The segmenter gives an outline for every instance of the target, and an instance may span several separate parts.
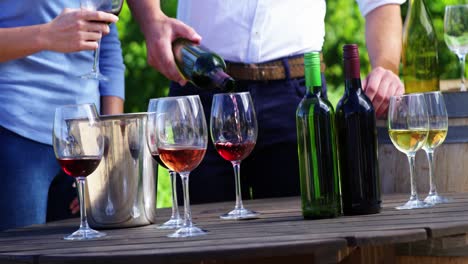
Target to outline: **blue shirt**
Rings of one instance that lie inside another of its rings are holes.
[[[86,51],[71,53],[61,53],[49,51],[42,51],[23,58],[0,63],[0,126],[32,140],[51,145],[52,141],[52,129],[55,111],[56,107],[69,104],[95,103],[99,110],[100,96],[116,96],[124,98],[124,67],[119,39],[115,25],[111,25],[111,33],[102,38],[100,56],[100,67],[101,73],[108,77],[110,81],[106,82],[82,79],[78,76],[91,71],[93,62],[93,51]],[[47,23],[60,14],[64,8],[79,8],[80,0],[1,0],[0,5],[0,28],[24,26]]]

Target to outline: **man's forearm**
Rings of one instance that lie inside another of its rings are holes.
[[[380,66],[384,68],[392,71],[397,75],[399,72],[399,66],[401,53],[402,37],[402,25],[400,13],[400,5],[392,4],[379,7],[367,14],[366,19],[366,42],[372,67],[375,68]]]
[[[149,32],[148,26],[157,21],[159,17],[164,15],[160,7],[160,0],[128,0],[127,2],[130,8],[134,18],[135,18],[140,26],[140,28],[145,35]]]

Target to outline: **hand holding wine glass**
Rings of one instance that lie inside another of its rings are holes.
[[[460,5],[446,6],[445,10],[444,19],[444,39],[447,45],[451,51],[455,53],[458,57],[460,62],[461,74],[461,91],[466,91],[465,78],[465,58],[468,51],[468,4]]]
[[[168,97],[159,99],[155,110],[156,116],[156,143],[159,156],[162,161],[169,169],[179,173],[181,177],[184,196],[184,223],[182,227],[175,232],[169,235],[169,237],[190,237],[194,236],[205,235],[205,231],[195,226],[192,221],[189,197],[189,173],[198,166],[202,160],[205,154],[207,146],[207,127],[202,105],[198,95],[193,96]]]
[[[222,219],[248,219],[258,217],[259,213],[244,208],[242,203],[240,177],[240,167],[241,161],[247,157],[254,148],[256,143],[258,127],[253,103],[249,92],[244,92],[240,93],[214,94],[211,113],[210,129],[213,142],[218,153],[226,160],[231,162],[233,166],[235,179],[236,200],[235,209],[219,217]]]
[[[396,207],[396,209],[408,209],[423,208],[431,206],[418,198],[416,183],[414,173],[414,164],[416,152],[423,147],[427,140],[429,128],[429,122],[426,102],[423,94],[419,93],[391,97],[390,102],[388,116],[388,126],[390,138],[395,147],[400,151],[406,154],[408,159],[410,172],[411,195],[408,202],[401,206]]]
[[[167,167],[161,160],[157,149],[156,130],[156,115],[157,104],[159,99],[150,99],[148,107],[148,116],[146,132],[148,146],[151,154],[154,159],[158,162],[158,164],[168,170],[170,176],[171,188],[172,212],[170,219],[161,225],[158,226],[159,229],[175,229],[181,227],[183,223],[183,220],[180,216],[178,207],[176,181],[177,173]]]
[[[75,177],[78,183],[79,189],[80,212],[81,216],[80,228],[75,232],[65,237],[66,240],[86,240],[105,236],[105,233],[94,230],[89,227],[86,216],[85,189],[86,177],[92,173],[98,166],[102,158],[104,149],[104,140],[102,137],[101,127],[96,108],[94,104],[84,104],[80,105],[69,105],[57,108],[55,114],[53,133],[53,145],[55,154],[58,161],[64,172],[70,176]]]
[[[80,4],[81,8],[94,11],[102,11],[113,14],[118,16],[122,8],[124,0],[80,0]],[[81,76],[81,78],[86,79],[92,79],[104,81],[108,81],[108,78],[100,73],[99,66],[99,58],[101,39],[98,39],[98,47],[95,49],[93,66],[91,72],[88,73]]]
[[[435,181],[435,167],[433,159],[433,153],[436,147],[442,144],[447,135],[448,129],[448,116],[443,96],[441,92],[432,92],[424,94],[428,109],[429,123],[429,129],[428,138],[425,145],[422,147],[426,153],[429,164],[429,178],[430,188],[428,196],[425,198],[424,202],[431,204],[447,203],[450,199],[440,196],[437,192]]]

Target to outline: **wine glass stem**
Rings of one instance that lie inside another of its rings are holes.
[[[459,54],[458,57],[459,57],[461,72],[461,91],[466,91],[465,80],[465,58],[466,54]]]
[[[236,210],[240,209],[243,209],[242,197],[241,193],[240,176],[240,161],[234,161],[232,162],[234,171],[235,178],[235,182],[236,200],[235,208]]]
[[[433,150],[427,149],[425,150],[429,165],[429,181],[430,185],[429,196],[436,195],[437,195],[436,185],[435,182],[434,175],[435,171],[433,159]]]
[[[171,219],[179,219],[180,217],[178,207],[177,197],[176,182],[176,172],[169,170],[169,172],[171,183],[172,195],[171,193],[172,203],[172,212]]]
[[[182,179],[182,183],[184,199],[184,226],[187,227],[192,227],[192,221],[190,205],[189,192],[189,178],[188,180],[189,173],[180,173],[181,179]]]
[[[89,226],[87,221],[86,210],[86,204],[84,196],[85,194],[85,190],[86,178],[84,177],[77,177],[78,189],[79,193],[80,213],[80,229],[85,229],[89,228]]]
[[[101,39],[99,39],[98,42],[98,46],[94,52],[94,58],[93,67],[92,71],[95,73],[97,73],[98,72],[99,62],[100,47],[101,43]]]
[[[414,174],[414,166],[415,154],[408,154],[407,157],[408,157],[410,173],[410,177],[411,193],[410,199],[411,201],[416,200],[418,200],[418,197],[416,184]]]

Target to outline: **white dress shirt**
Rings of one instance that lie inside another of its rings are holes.
[[[325,24],[326,0],[178,0],[178,19],[193,27],[202,37],[202,44],[206,47],[222,56],[226,61],[248,63],[259,63],[312,51],[321,51],[325,35]],[[363,16],[378,7],[387,4],[401,4],[406,0],[356,0]]]

